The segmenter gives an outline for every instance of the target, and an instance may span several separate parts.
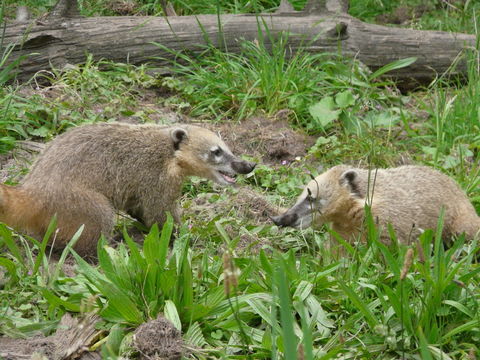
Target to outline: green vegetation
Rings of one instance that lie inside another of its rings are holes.
[[[71,250],[75,237],[56,263],[46,244],[54,228],[55,220],[41,243],[0,224],[0,335],[15,337],[53,334],[65,312],[79,316],[94,311],[102,318],[97,327],[103,331],[93,347],[101,351],[103,358],[138,358],[132,347],[132,332],[138,325],[162,314],[180,330],[189,350],[188,358],[207,359],[480,359],[480,278],[477,260],[479,244],[458,239],[451,248],[445,249],[440,238],[441,228],[425,231],[415,244],[386,246],[380,243],[374,219],[367,219],[366,243],[351,245],[341,240],[332,244],[328,227],[320,231],[283,229],[240,216],[235,207],[221,208],[220,203],[233,199],[238,189],[215,190],[207,181],[195,179],[184,186],[184,222],[174,237],[171,218],[162,229],[151,228],[141,246],[132,240],[128,221],[118,223],[123,242],[111,247],[103,238],[98,245],[98,264],[88,264]],[[60,72],[39,74],[50,85],[41,87],[35,79],[24,85],[14,84],[16,63],[5,66],[11,47],[3,43],[0,54],[0,151],[4,154],[23,139],[46,140],[80,123],[126,119],[138,122],[166,121],[165,108],[218,123],[241,122],[254,115],[287,120],[294,129],[316,137],[306,156],[278,166],[260,164],[253,174],[240,181],[260,193],[277,206],[289,206],[311,174],[342,162],[392,166],[407,161],[432,165],[456,179],[480,213],[480,54],[473,48],[468,55],[468,79],[458,80],[440,78],[424,90],[403,95],[390,83],[355,61],[300,52],[288,58],[287,36],[274,41],[271,51],[266,49],[261,38],[255,42],[242,42],[242,53],[236,56],[210,47],[198,58],[179,52],[182,64],[174,64],[174,73],[168,77],[151,75],[147,68],[88,59],[86,63]],[[474,22],[467,20],[480,11],[477,2],[431,1],[426,2],[427,10],[406,24],[412,27],[474,32]],[[179,14],[273,10],[278,1],[229,1],[207,2],[186,0],[172,2]],[[420,0],[351,1],[351,14],[373,22],[380,14],[394,14],[401,5],[413,12]],[[113,14],[112,1],[90,0],[81,2],[83,15]],[[135,14],[162,14],[161,1],[131,1]],[[194,206],[197,198],[202,198],[215,209],[212,216],[195,215]],[[38,13],[48,10],[54,1],[23,1]],[[5,2],[2,14],[12,17],[14,1]],[[403,67],[411,58],[389,66]]]

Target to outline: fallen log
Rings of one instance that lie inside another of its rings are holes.
[[[16,44],[9,60],[12,61],[22,56],[28,57],[20,64],[19,80],[26,80],[38,71],[47,70],[52,67],[61,68],[68,64],[78,64],[84,62],[88,52],[96,59],[103,59],[134,64],[150,63],[158,67],[170,64],[175,55],[156,46],[155,42],[175,51],[187,50],[197,54],[204,50],[207,43],[226,48],[230,52],[240,52],[240,39],[253,40],[258,38],[261,30],[267,46],[282,33],[288,32],[289,47],[294,51],[300,48],[313,53],[339,53],[343,56],[357,58],[373,71],[395,60],[414,56],[418,60],[408,67],[394,71],[390,74],[402,81],[414,81],[424,83],[445,72],[456,62],[451,74],[466,74],[466,59],[457,60],[467,48],[475,46],[475,35],[434,31],[425,31],[388,27],[365,23],[347,14],[347,2],[339,0],[310,0],[303,11],[295,11],[284,1],[276,13],[266,14],[215,15],[148,17],[131,16],[115,17],[79,17],[76,0],[59,0],[51,14],[43,20],[32,20],[7,24],[3,44]]]

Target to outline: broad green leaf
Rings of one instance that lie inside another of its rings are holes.
[[[123,230],[123,237],[130,251],[131,257],[130,256],[131,263],[129,264],[137,266],[142,269],[146,268],[147,264],[145,259],[141,254],[136,243],[130,237],[127,232],[126,227],[124,227]]]
[[[45,126],[41,126],[41,127],[34,129],[28,130],[29,134],[35,136],[45,138],[49,135],[50,131],[50,129]]]
[[[311,105],[309,108],[309,112],[315,122],[319,125],[324,129],[329,127],[333,121],[337,120],[342,110],[335,110],[336,106],[332,97],[327,96],[315,104]]]
[[[197,347],[201,348],[208,344],[207,343],[204,337],[200,326],[198,322],[194,322],[188,329],[184,336],[184,339],[187,343]]]
[[[429,345],[428,347],[431,353],[434,357],[437,360],[453,360],[452,357],[448,356],[446,353],[437,347],[432,345]]]
[[[470,321],[454,328],[442,337],[443,339],[447,340],[457,334],[470,331],[480,326],[480,320],[476,319],[471,321]]]
[[[50,305],[59,306],[63,306],[66,310],[74,312],[80,312],[80,306],[77,304],[71,303],[60,298],[47,289],[43,289],[41,290],[43,297],[47,300]]]
[[[447,305],[449,305],[457,309],[465,314],[471,318],[475,317],[471,310],[466,307],[466,306],[456,301],[450,300],[444,300],[443,303]]]
[[[107,339],[106,343],[103,345],[101,353],[103,358],[113,359],[119,357],[120,353],[119,354],[121,344],[124,337],[124,331],[123,327],[119,324],[115,324],[110,330]]]
[[[417,335],[419,339],[420,345],[420,349],[421,359],[424,360],[433,360],[429,347],[428,343],[420,326],[417,330]]]
[[[353,95],[350,90],[347,90],[337,94],[335,97],[335,102],[340,109],[342,109],[346,108],[355,104],[355,99]]]
[[[297,287],[293,296],[293,300],[295,301],[299,301],[303,302],[310,294],[313,288],[313,284],[309,282],[302,280]]]
[[[278,323],[272,321],[271,312],[264,303],[264,302],[258,299],[250,299],[246,301],[249,305],[253,311],[255,313],[260,316],[263,320],[277,331],[281,330],[278,324]],[[273,307],[276,304],[272,304]]]
[[[229,244],[231,240],[229,236],[225,230],[221,223],[221,221],[216,221],[215,223],[215,227],[216,227],[218,232],[226,243]]]
[[[182,330],[182,326],[178,312],[176,307],[174,303],[170,300],[166,300],[165,302],[164,313],[165,318],[168,320],[180,331]]]
[[[102,280],[95,284],[100,291],[108,300],[108,306],[114,307],[122,316],[125,320],[125,322],[138,325],[144,321],[143,316],[139,309],[137,307],[135,303],[131,300],[130,296],[126,294],[115,286],[110,283]]]
[[[263,269],[270,277],[273,276],[273,269],[271,264],[266,255],[264,250],[262,248],[260,251],[259,258]]]
[[[190,260],[188,256],[188,247],[185,248],[184,260],[182,267],[183,289],[182,303],[183,309],[191,313],[193,306],[194,293],[193,290],[193,276],[191,268]]]
[[[397,124],[400,120],[400,116],[389,111],[385,111],[381,112],[371,111],[365,117],[363,121],[373,127],[384,128],[389,128]]]
[[[148,234],[145,238],[143,246],[143,252],[148,264],[157,264],[159,260],[160,252],[159,240],[160,234],[157,223],[155,223],[151,228]]]
[[[105,240],[102,236],[97,243],[97,250],[98,260],[100,267],[104,272],[107,278],[111,279],[112,275],[114,277],[116,276],[116,272],[115,267],[106,249],[107,245]]]
[[[335,328],[335,322],[328,318],[328,314],[323,308],[321,304],[315,295],[311,294],[306,298],[305,303],[306,305],[312,315],[312,317],[316,322],[316,324],[324,337],[332,331],[330,329]]]

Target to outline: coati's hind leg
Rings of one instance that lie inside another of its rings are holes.
[[[57,243],[52,245],[57,248],[63,247],[67,244],[82,225],[85,225],[80,237],[74,246],[75,251],[84,257],[96,257],[97,242],[102,234],[108,238],[110,237],[115,223],[115,212],[109,200],[103,195],[94,191],[81,189],[70,190],[63,200],[63,203],[56,209],[57,217],[57,226],[58,230],[57,239],[53,240]]]

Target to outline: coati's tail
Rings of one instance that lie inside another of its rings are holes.
[[[44,231],[45,223],[44,215],[41,210],[41,205],[30,196],[27,191],[20,186],[11,186],[0,184],[0,221],[20,231],[33,235],[40,234]]]
[[[53,216],[57,214],[57,231],[50,241],[55,248],[61,249],[69,242],[80,226],[84,225],[83,231],[75,246],[75,250],[81,255],[90,255],[96,252],[96,243],[101,234],[109,236],[114,226],[115,218],[115,213],[108,200],[101,194],[92,191],[70,187],[65,191],[58,186],[56,197],[42,198],[42,193],[34,188],[25,188],[21,186],[10,186],[0,184],[0,221],[21,232],[25,233],[38,239],[42,239],[48,227]]]

